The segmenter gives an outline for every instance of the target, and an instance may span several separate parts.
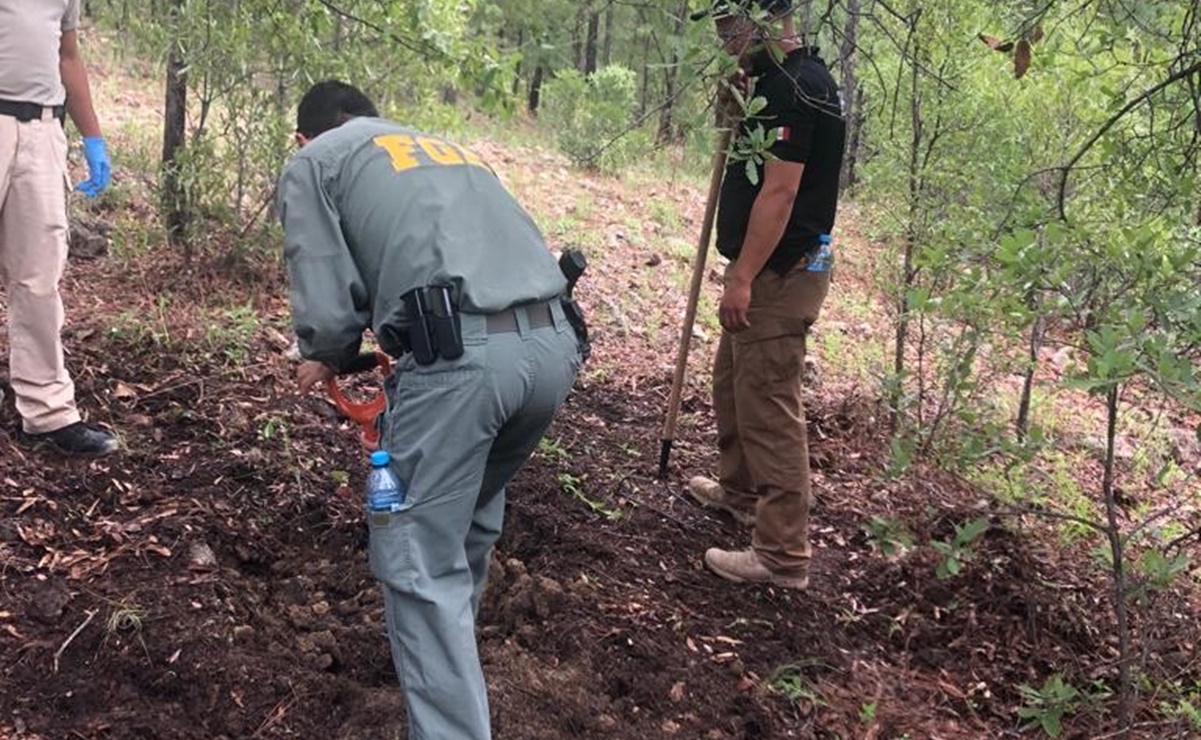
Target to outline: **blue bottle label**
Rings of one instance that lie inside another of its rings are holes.
[[[827,243],[821,243],[816,253],[810,260],[806,268],[809,272],[827,272],[831,269],[834,257],[832,247]]]
[[[394,513],[404,508],[405,500],[405,488],[388,466],[374,468],[368,476],[366,488],[366,502],[369,512],[373,514],[389,514]]]

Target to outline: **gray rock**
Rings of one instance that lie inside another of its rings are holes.
[[[1168,430],[1168,437],[1172,459],[1183,468],[1190,469],[1196,469],[1201,466],[1201,441],[1196,430],[1181,427]]]
[[[804,359],[804,366],[802,375],[804,385],[811,388],[817,388],[821,386],[822,377],[821,368],[816,359],[811,355],[806,355]]]
[[[84,213],[78,212],[72,215],[69,232],[69,257],[76,259],[93,259],[107,255],[110,241],[109,236],[113,227],[108,223]]]

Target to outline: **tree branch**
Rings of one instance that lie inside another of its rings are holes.
[[[1201,71],[1201,60],[1174,73],[1128,102],[1116,112],[1089,138],[1066,164],[1059,168],[1061,173],[1057,199],[1057,206],[1059,218],[1066,221],[1066,193],[1068,179],[1073,168],[1112,127],[1126,115],[1159,92],[1177,82]]]
[[[444,52],[428,44],[415,43],[375,23],[342,9],[328,0],[317,0],[317,2],[335,14],[371,29],[416,54],[433,56],[448,59]]]

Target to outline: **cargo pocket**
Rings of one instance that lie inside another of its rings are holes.
[[[396,590],[404,592],[410,591],[415,579],[412,554],[412,540],[413,522],[408,510],[413,505],[407,499],[404,510],[388,513],[367,513],[369,532],[369,559],[372,572],[376,579]]]

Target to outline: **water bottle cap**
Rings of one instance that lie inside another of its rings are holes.
[[[372,452],[370,460],[373,467],[384,467],[390,464],[390,455],[388,451],[384,450],[379,450]]]
[[[832,243],[832,234],[824,233],[819,235],[818,240],[820,244],[828,244]]]

